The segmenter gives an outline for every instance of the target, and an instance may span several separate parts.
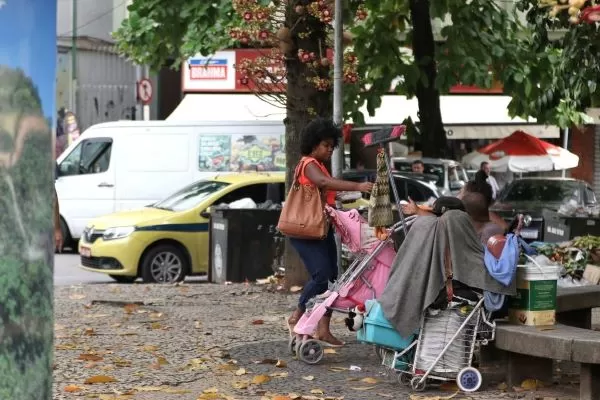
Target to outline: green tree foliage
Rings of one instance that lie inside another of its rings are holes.
[[[445,149],[445,135],[439,107],[439,95],[447,92],[451,86],[460,83],[488,88],[492,86],[495,79],[507,82],[509,88],[517,87],[520,97],[526,86],[531,96],[536,95],[533,85],[525,85],[520,78],[523,71],[510,67],[523,53],[528,42],[518,34],[524,32],[515,15],[490,0],[476,0],[469,2],[458,0],[366,0],[345,2],[345,24],[355,36],[351,46],[358,58],[360,86],[348,85],[345,89],[345,113],[359,125],[365,118],[358,110],[365,104],[370,115],[381,105],[381,96],[390,92],[418,98],[423,151],[427,156],[442,156]],[[231,0],[208,2],[176,0],[172,1],[160,0],[146,1],[136,0],[130,8],[130,16],[115,34],[122,52],[137,62],[159,68],[174,61],[177,68],[182,60],[197,53],[210,54],[217,50],[236,45],[229,34],[233,28],[243,26],[244,22],[234,11]],[[451,22],[435,37],[432,22]],[[293,17],[293,6],[313,1],[288,1],[288,17]],[[522,115],[526,111],[516,105],[512,109],[515,114]],[[352,18],[360,8],[364,18]],[[329,107],[324,112],[317,110],[317,114],[329,113]],[[312,36],[309,40],[316,41],[318,37]],[[405,117],[399,109],[400,119]],[[524,60],[517,65],[526,65]]]
[[[0,66],[0,129],[2,137],[0,152],[0,191],[2,195],[0,203],[0,339],[0,398],[32,400],[51,397],[53,338],[52,303],[52,247],[51,228],[52,192],[49,184],[52,180],[51,155],[51,135],[42,115],[39,95],[31,80],[20,71]]]
[[[511,114],[523,116],[530,115],[545,123],[554,124],[565,127],[590,121],[584,113],[588,107],[600,107],[600,86],[597,81],[600,74],[600,30],[597,24],[581,23],[575,24],[569,23],[569,14],[565,12],[553,13],[546,7],[540,7],[538,0],[518,0],[517,5],[519,10],[526,13],[527,25],[527,34],[512,67],[515,71],[514,78],[507,87],[513,99],[510,105]]]

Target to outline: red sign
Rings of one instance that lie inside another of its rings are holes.
[[[150,104],[152,100],[153,92],[152,82],[148,79],[144,78],[139,81],[137,89],[138,89],[138,97],[141,102],[145,105]]]

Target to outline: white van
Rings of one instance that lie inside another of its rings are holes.
[[[65,243],[79,239],[89,220],[100,216],[119,211],[143,207],[161,199],[190,183],[222,173],[250,170],[267,171],[285,171],[285,129],[282,122],[236,121],[222,122],[120,121],[95,125],[86,130],[57,160],[57,177],[55,185],[60,205],[61,221]]]

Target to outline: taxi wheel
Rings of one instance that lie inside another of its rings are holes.
[[[129,283],[133,283],[138,278],[135,276],[131,276],[113,275],[109,275],[112,279],[119,283],[125,283],[123,284]]]
[[[160,244],[150,249],[144,256],[142,264],[142,278],[145,283],[159,283],[168,284],[183,281],[188,270],[188,263],[184,253],[176,246],[169,244]]]

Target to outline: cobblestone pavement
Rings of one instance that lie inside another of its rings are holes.
[[[287,349],[285,318],[295,304],[298,296],[267,292],[263,286],[242,285],[183,284],[179,286],[102,284],[81,286],[57,287],[55,291],[55,344],[54,399],[148,400],[247,399],[301,399],[342,398],[346,400],[379,399],[443,399],[455,394],[452,384],[442,390],[434,388],[412,396],[410,390],[397,383],[394,376],[381,367],[372,347],[356,343],[337,318],[338,334],[348,341],[348,345],[326,355],[320,364],[311,366],[293,359]],[[534,391],[504,392],[495,383],[487,385],[486,390],[470,396],[456,395],[453,399],[577,399],[576,387],[568,384]],[[351,371],[350,366],[359,366],[361,371]]]

